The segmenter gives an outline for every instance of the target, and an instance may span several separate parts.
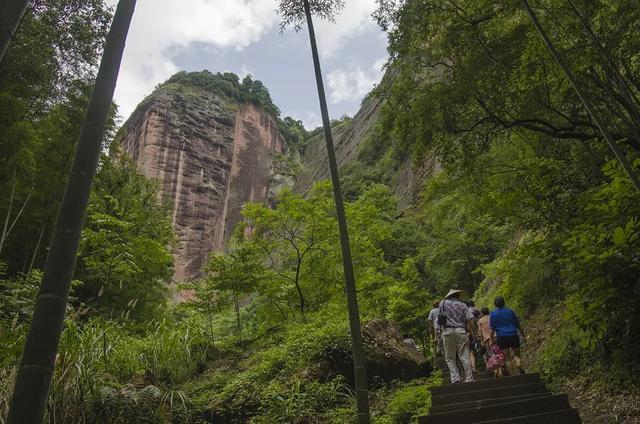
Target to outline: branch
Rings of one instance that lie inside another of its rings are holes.
[[[515,127],[522,127],[537,132],[543,133],[559,139],[575,139],[585,141],[591,140],[598,137],[594,134],[588,134],[578,131],[577,125],[564,126],[560,127],[538,118],[526,119],[518,119],[507,121],[501,118],[490,110],[486,104],[482,99],[475,97],[475,99],[481,107],[488,115],[505,129],[509,129]]]

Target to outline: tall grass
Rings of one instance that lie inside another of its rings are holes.
[[[188,319],[177,321],[163,320],[149,322],[142,331],[134,332],[130,326],[113,321],[95,320],[83,323],[68,320],[63,333],[47,408],[46,422],[53,424],[60,423],[108,423],[147,422],[154,423],[171,422],[175,417],[187,413],[191,400],[177,386],[203,370],[212,348],[204,326],[196,320]],[[18,358],[0,365],[0,424],[4,424],[10,398]]]
[[[166,382],[172,385],[181,382],[203,370],[214,340],[210,340],[204,327],[196,325],[189,321],[183,322],[178,326],[165,320],[151,323],[152,330],[147,337],[140,353],[140,359],[144,366],[150,373],[153,379]]]
[[[0,369],[0,424],[5,424],[10,402],[11,392],[17,372],[17,366],[9,366]]]

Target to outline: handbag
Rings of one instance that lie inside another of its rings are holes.
[[[503,351],[496,345],[492,345],[489,351],[489,357],[486,363],[487,370],[495,370],[499,369],[503,367],[505,363],[505,356]]]

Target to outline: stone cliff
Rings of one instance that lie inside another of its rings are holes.
[[[360,109],[350,121],[340,123],[332,127],[337,161],[344,179],[344,166],[359,160],[360,149],[373,132],[376,124],[381,118],[384,100],[374,95],[369,95],[363,102]],[[393,169],[388,170],[392,178],[389,184],[400,200],[400,209],[410,208],[417,202],[425,180],[431,175],[441,169],[438,162],[429,157],[425,158],[421,164],[416,164],[409,156],[393,164]],[[315,182],[330,179],[324,134],[318,132],[308,140],[306,149],[301,158],[301,166],[302,170],[298,176],[294,186],[294,190],[301,193],[306,193]],[[388,147],[391,143],[387,140],[383,140]],[[389,78],[385,76],[382,83]],[[377,164],[374,166],[388,166]]]
[[[371,96],[363,102],[360,109],[351,121],[332,127],[337,162],[339,167],[349,162],[357,159],[359,147],[379,117],[381,110],[381,101]],[[307,192],[315,182],[330,179],[324,132],[320,131],[309,140],[302,159],[302,171],[298,176],[294,188],[298,192]]]
[[[175,281],[184,281],[198,276],[211,251],[222,251],[239,219],[241,206],[247,201],[266,201],[269,197],[273,158],[285,150],[284,144],[271,115],[253,104],[237,102],[226,97],[192,87],[170,86],[159,88],[140,105],[124,125],[121,145],[137,164],[142,174],[160,181],[163,195],[172,202],[172,220],[178,243],[174,253]]]

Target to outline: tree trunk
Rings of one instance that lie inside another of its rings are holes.
[[[14,174],[9,201],[8,209],[6,214],[2,231],[0,235],[0,253],[1,253],[7,234],[9,226],[11,211],[12,213],[13,200],[14,200],[16,181],[16,173],[14,168]]]
[[[319,58],[314,29],[308,0],[304,0],[304,7],[308,27],[313,60],[326,144],[335,202],[337,218],[339,228],[345,281],[345,289],[348,305],[354,367],[355,383],[358,418],[359,424],[366,424],[370,422],[367,379],[365,360],[354,275],[349,240],[339,176],[334,147]]]
[[[237,323],[237,331],[239,335],[241,332],[241,321],[240,312],[239,301],[239,297],[238,293],[234,290],[234,307],[236,315]]]
[[[269,298],[274,304],[280,313],[283,319],[284,324],[285,323],[288,322],[287,316],[286,315],[284,311],[280,306],[276,300],[270,297]]]
[[[28,267],[25,273],[25,274],[29,274],[33,268],[38,255],[44,234],[50,218],[46,218],[44,223],[41,228],[37,242],[35,247]]]
[[[9,424],[42,422],[55,365],[55,361],[67,305],[70,282],[73,275],[78,247],[94,175],[96,170],[105,130],[106,121],[110,110],[127,34],[137,0],[120,0],[107,38],[101,63],[76,150],[73,164],[55,227],[53,241],[46,259],[44,275],[36,302],[32,321],[25,345],[12,397],[8,419]]]
[[[11,223],[9,224],[14,199],[15,189],[17,182],[14,170],[14,180],[12,186],[9,206],[3,227],[2,233],[0,237],[0,255],[3,249],[4,244],[23,212],[28,202],[33,191],[33,187],[29,192],[22,206]]]
[[[209,331],[209,336],[211,340],[212,346],[215,347],[215,342],[214,335],[212,317],[213,313],[210,309],[207,314],[208,315]]]
[[[29,0],[6,0],[4,5],[0,7],[0,62],[1,62],[7,49],[15,34],[24,15]]]
[[[611,134],[607,129],[605,124],[590,99],[579,84],[573,73],[569,68],[560,54],[542,27],[535,13],[527,0],[521,0],[523,6],[547,48],[568,79],[587,110],[598,127],[603,136],[619,162],[631,180],[636,189],[640,192],[640,180],[627,160],[623,151]]]
[[[299,279],[300,277],[301,259],[299,256],[298,259],[296,268],[296,272],[294,281],[297,292],[299,297],[300,303],[300,311],[302,316],[304,317],[305,311],[305,302],[301,287],[300,288],[300,283]]]

